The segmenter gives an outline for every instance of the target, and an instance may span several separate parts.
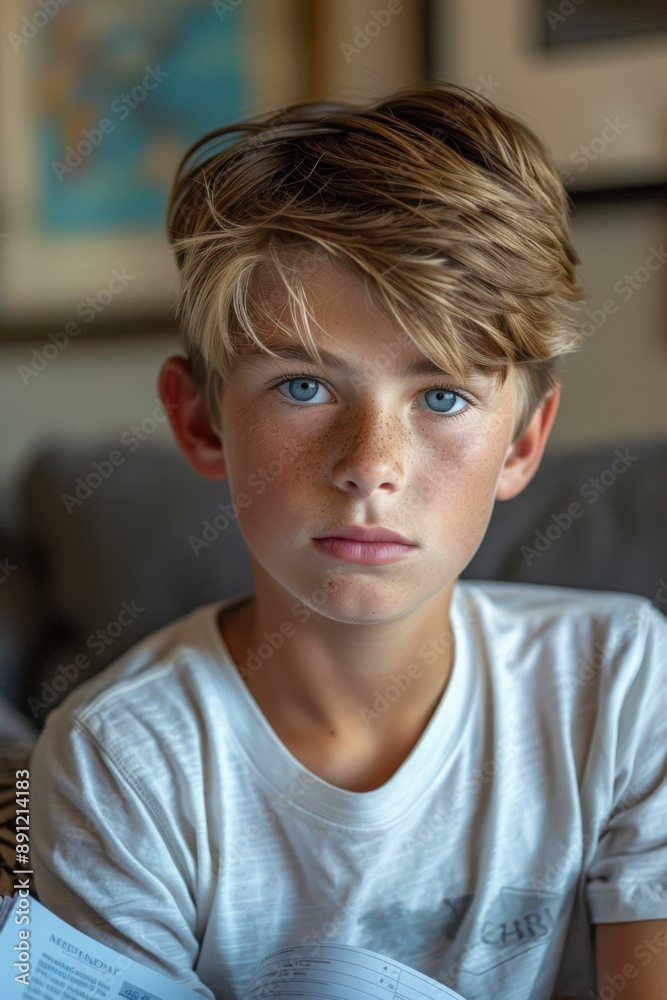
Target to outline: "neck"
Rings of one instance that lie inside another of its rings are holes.
[[[374,623],[342,622],[301,607],[309,613],[306,621],[290,612],[295,607],[293,598],[275,601],[263,600],[261,593],[237,608],[223,634],[241,674],[252,695],[268,714],[267,708],[296,733],[324,734],[371,743],[396,735],[423,729],[437,707],[451,675],[454,651],[449,615],[453,586],[397,619]]]

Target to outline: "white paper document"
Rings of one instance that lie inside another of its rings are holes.
[[[125,1000],[201,1000],[201,994],[179,984],[100,943],[72,927],[33,898],[3,898],[0,911],[0,995],[6,1000]],[[288,946],[269,954],[257,965],[241,1000],[265,1000],[270,997],[293,1000],[309,997],[333,1000],[465,1000],[460,995],[422,973],[378,953],[343,944]],[[220,989],[211,987],[218,997],[226,1000],[222,983]]]
[[[0,933],[0,996],[5,1000],[117,1000],[203,1000],[201,995],[151,970],[80,932],[52,913],[32,897],[16,897]]]
[[[374,952],[348,945],[322,944],[316,946],[296,946],[283,948],[268,955],[260,962],[241,1000],[257,1000],[268,997],[280,997],[284,1000],[296,1000],[303,997],[320,997],[332,1000],[442,1000],[464,1000],[461,995],[432,979],[405,965]]]

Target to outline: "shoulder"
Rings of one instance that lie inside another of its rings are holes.
[[[595,617],[600,619],[626,617],[629,621],[652,612],[660,618],[660,614],[648,598],[628,593],[518,582],[460,580],[458,584],[469,602],[481,609],[493,610],[500,615],[520,616],[527,620],[554,620],[566,617],[571,620]]]
[[[537,584],[490,581],[465,581],[458,582],[461,593],[461,603],[471,622],[478,621],[490,627],[501,627],[509,623],[530,632],[548,625],[573,630],[601,629],[640,631],[667,628],[667,621],[647,597],[622,592],[600,591]]]
[[[228,720],[234,709],[233,670],[217,627],[217,613],[225,602],[207,604],[140,641],[101,673],[76,689],[49,716],[31,754],[31,781],[46,809],[61,810],[63,815],[82,810],[88,815],[147,809],[165,832],[173,829],[173,816],[195,815],[207,802],[206,776],[225,768],[226,756],[235,752]],[[48,821],[47,813],[42,814],[42,825]]]
[[[80,685],[47,717],[45,728],[37,741],[54,743],[65,734],[79,733],[79,737],[106,750],[123,745],[125,752],[136,751],[150,736],[153,742],[164,742],[167,734],[177,732],[180,740],[186,741],[189,729],[195,729],[199,714],[196,708],[209,697],[211,689],[224,683],[226,652],[218,633],[216,620],[218,611],[227,601],[204,605],[141,640],[99,674]]]
[[[496,714],[498,732],[508,723],[523,747],[530,746],[530,768],[535,754],[544,753],[545,767],[551,768],[558,757],[572,755],[572,767],[582,784],[582,795],[595,803],[600,815],[607,815],[612,807],[622,761],[628,766],[633,786],[638,782],[636,761],[642,753],[647,762],[664,760],[667,720],[664,707],[667,696],[667,620],[648,598],[630,594],[526,584],[465,582],[459,601],[468,617],[464,627],[478,663],[482,689],[489,693],[490,710]]]
[[[667,620],[646,597],[631,594],[532,584],[478,581],[460,581],[461,592],[458,603],[464,624],[488,650],[504,651],[506,668],[520,670],[522,664],[540,670],[543,676],[549,662],[557,674],[567,674],[571,680],[588,680],[595,672],[601,681],[612,674],[617,680],[622,673],[629,684],[641,666],[655,673],[658,668],[658,649],[664,649],[667,641]],[[497,662],[504,657],[493,656]]]

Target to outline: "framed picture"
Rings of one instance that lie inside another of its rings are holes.
[[[0,319],[5,335],[14,336],[43,327],[74,322],[104,327],[123,320],[164,322],[175,293],[175,271],[163,229],[166,199],[177,163],[189,145],[207,130],[303,98],[303,48],[299,31],[299,0],[144,0],[2,0],[0,22],[4,51],[0,69],[0,117],[3,133],[0,148]]]
[[[588,0],[578,12],[577,7],[582,6],[582,0],[567,0],[559,5],[550,0],[541,0],[544,17],[542,23],[542,43],[547,52],[563,46],[601,42],[619,41],[622,45],[629,37],[660,33],[667,33],[667,10],[663,0]]]
[[[664,142],[664,123],[667,116],[667,13],[663,0],[531,0],[503,0],[502,4],[481,0],[437,0],[430,4],[433,34],[445,43],[432,53],[433,75],[473,87],[509,111],[516,113],[544,139],[557,164],[566,187],[574,190],[662,183],[667,179],[667,147]]]

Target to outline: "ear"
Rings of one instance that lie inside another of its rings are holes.
[[[193,468],[206,478],[214,480],[224,479],[227,475],[221,432],[212,424],[203,400],[193,379],[187,358],[175,355],[166,359],[161,366],[158,382],[158,393],[168,416],[173,433],[182,452]]]
[[[561,383],[556,381],[556,387],[535,410],[527,427],[512,444],[508,452],[497,485],[496,500],[508,500],[519,494],[531,480],[538,468],[556,416],[560,399]]]

